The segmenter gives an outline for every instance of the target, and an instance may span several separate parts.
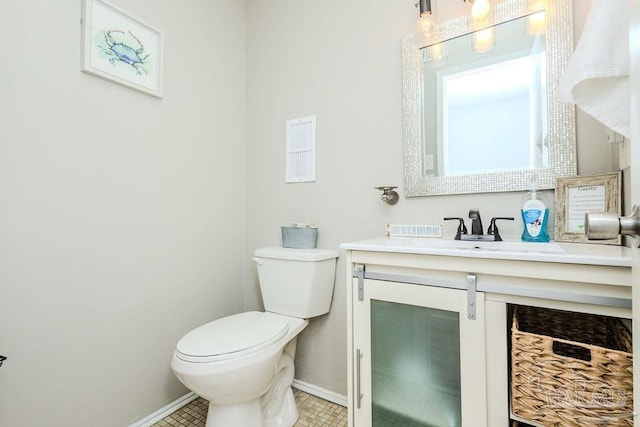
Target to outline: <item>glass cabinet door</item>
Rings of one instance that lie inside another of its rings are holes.
[[[476,294],[476,319],[467,319],[467,292],[461,290],[369,280],[365,280],[364,300],[354,303],[355,330],[363,332],[354,334],[359,378],[353,383],[360,389],[356,391],[355,421],[357,426],[388,427],[480,427],[486,424],[486,393],[485,364],[483,294]]]
[[[371,351],[372,427],[404,426],[408,427],[419,426],[450,427],[461,426],[461,401],[460,378],[459,313],[455,312],[386,301],[371,300]]]

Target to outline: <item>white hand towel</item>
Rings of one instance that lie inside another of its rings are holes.
[[[581,37],[558,87],[558,94],[561,99],[574,103],[584,111],[611,129],[629,138],[630,134],[630,106],[629,53],[628,32],[629,28],[627,0],[593,0]]]

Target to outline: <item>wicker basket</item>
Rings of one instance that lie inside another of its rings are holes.
[[[513,414],[536,425],[562,427],[613,426],[633,426],[633,405],[632,342],[630,333],[618,319],[607,317],[531,307],[519,306],[514,309],[512,329],[511,374],[511,404]]]

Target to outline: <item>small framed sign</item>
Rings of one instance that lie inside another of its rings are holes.
[[[585,212],[608,212],[621,215],[621,172],[610,173],[588,176],[581,176],[556,179],[556,216],[555,241],[609,244],[619,245],[621,241],[620,237],[608,240],[588,241],[585,235]]]

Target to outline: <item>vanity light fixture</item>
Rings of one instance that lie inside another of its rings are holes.
[[[546,19],[544,11],[540,11],[535,13],[528,16],[526,22],[527,33],[532,36],[536,36],[544,34],[546,30]]]
[[[470,12],[472,22],[471,25],[475,31],[472,36],[472,48],[475,53],[484,53],[492,49],[495,44],[495,28],[492,27],[492,10],[490,0],[473,0]]]
[[[426,47],[424,60],[428,66],[433,67],[438,67],[442,65],[446,62],[448,58],[445,47],[443,42],[440,42]]]
[[[437,19],[431,5],[431,0],[421,0],[415,5],[420,7],[420,15],[416,24],[416,32],[418,36],[422,38],[424,43],[429,44],[435,42],[437,38]]]
[[[443,64],[448,59],[443,45],[438,43],[438,24],[436,15],[431,0],[420,0],[415,6],[420,8],[420,16],[417,21],[416,26],[416,35],[421,40],[421,44],[427,46],[425,62],[431,66],[438,66]],[[476,31],[473,35],[472,40],[472,48],[475,53],[483,53],[489,51],[495,44],[495,29],[491,27],[492,23],[492,6],[490,0],[462,0],[471,3],[470,15],[471,21],[471,27]],[[531,4],[540,0],[529,0]]]
[[[546,19],[543,0],[529,0],[527,3],[527,11],[531,13],[526,20],[526,25],[527,33],[532,36],[536,36],[546,33]]]
[[[471,17],[473,18],[474,26],[476,28],[476,23],[480,25],[488,21],[490,15],[491,9],[491,4],[489,0],[474,0],[472,4],[471,11]]]
[[[417,22],[417,35],[421,40],[422,44],[427,45],[423,59],[426,64],[432,67],[437,67],[445,63],[447,59],[445,48],[443,43],[437,43],[438,39],[438,24],[436,14],[432,7],[431,0],[420,0],[415,6],[420,8],[420,16]]]
[[[492,49],[495,45],[495,27],[489,27],[475,31],[472,35],[472,48],[474,52],[479,53],[483,53],[487,52]]]

